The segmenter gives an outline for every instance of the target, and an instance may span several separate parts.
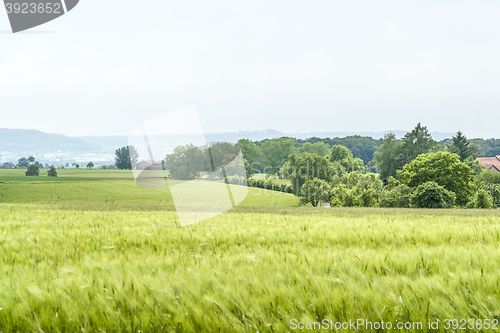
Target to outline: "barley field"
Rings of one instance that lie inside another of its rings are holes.
[[[231,211],[190,227],[180,228],[172,207],[116,205],[98,203],[36,204],[17,204],[5,203],[0,205],[0,332],[275,332],[292,331],[290,321],[294,319],[305,322],[344,321],[362,318],[395,322],[439,320],[450,318],[499,318],[500,215],[497,210],[481,211],[457,210],[336,209],[296,207],[237,207]]]

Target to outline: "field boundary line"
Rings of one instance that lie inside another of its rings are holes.
[[[274,206],[274,207],[278,207],[277,206],[280,201],[280,195],[277,195],[277,199],[278,199],[275,205]],[[282,193],[281,191],[280,193]]]
[[[170,200],[171,199],[167,198],[169,197],[161,193],[159,194],[162,199],[163,199],[164,195],[165,196],[165,200],[167,200],[163,202],[166,202],[162,205],[164,206],[168,206],[167,205]]]
[[[273,201],[273,194],[271,190],[269,190],[271,194],[270,197],[270,201],[267,206],[270,207],[271,207],[271,205]],[[266,190],[267,192],[267,189]]]

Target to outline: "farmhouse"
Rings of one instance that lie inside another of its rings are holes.
[[[500,170],[500,155],[495,156],[497,157],[481,157],[476,159],[479,163],[485,167],[485,170],[490,170],[495,172],[499,172]]]
[[[138,170],[162,170],[162,164],[154,161],[142,161],[138,163],[137,164],[135,169]]]
[[[3,168],[8,169],[12,169],[14,168],[14,164],[10,162],[6,162],[3,164]]]

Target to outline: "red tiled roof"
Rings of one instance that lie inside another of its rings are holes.
[[[481,165],[485,166],[485,170],[489,170],[493,167],[498,171],[500,171],[500,155],[495,156],[497,157],[481,157],[476,159]]]

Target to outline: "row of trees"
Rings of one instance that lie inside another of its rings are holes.
[[[289,138],[273,139],[269,139],[253,142],[261,149],[265,142],[276,140],[293,140],[296,151],[300,153],[304,151],[315,153],[322,156],[326,156],[330,147],[337,145],[345,146],[353,153],[354,158],[361,158],[366,165],[370,165],[375,152],[379,151],[380,146],[384,143],[384,139],[374,139],[370,137],[356,136],[350,136],[343,138],[323,138],[313,137],[306,140]],[[414,140],[418,141],[417,145],[413,147],[410,145],[406,144],[402,152],[399,152],[398,157],[400,157],[399,162],[405,164],[412,160],[421,153],[426,152],[431,152],[428,148],[433,148],[437,151],[449,151],[454,153],[453,139],[446,139],[439,141],[433,140],[426,127],[418,124],[414,130],[410,132],[401,140],[397,139],[394,134],[390,135],[395,142],[402,143],[405,141]],[[473,139],[469,141],[469,148],[474,158],[482,156],[493,156],[500,155],[500,139]],[[311,149],[310,145],[320,143]],[[261,158],[259,162],[266,164]],[[261,154],[266,154],[263,150]],[[264,147],[264,151],[268,148]],[[405,159],[408,162],[404,163]]]
[[[418,123],[414,129],[406,134],[402,140],[396,139],[395,135],[391,133],[384,137],[383,144],[379,147],[379,151],[374,153],[374,161],[378,169],[381,178],[386,185],[389,177],[397,177],[397,170],[402,170],[405,165],[416,159],[418,155],[441,151],[446,151],[459,156],[460,161],[465,163],[475,170],[478,168],[477,163],[474,162],[476,158],[482,155],[482,151],[479,145],[470,142],[461,131],[458,131],[455,136],[446,143],[448,144],[444,146],[433,140],[426,127]]]
[[[236,164],[240,151],[239,145],[233,145],[229,143],[217,143],[203,150],[191,144],[182,146],[182,145],[175,148],[172,154],[167,155],[164,162],[166,168],[169,172],[169,177],[174,179],[189,180],[194,179],[200,176],[202,172],[212,173],[212,178],[218,175],[222,178],[232,176],[245,177],[253,174],[253,170],[247,160],[243,160],[240,164]],[[240,169],[239,165],[243,165]],[[221,172],[215,173],[217,171]]]
[[[332,146],[338,145],[347,147],[352,153],[354,157],[362,159],[365,164],[368,164],[372,159],[375,151],[378,151],[379,146],[383,143],[383,139],[374,139],[370,137],[365,137],[357,135],[355,136],[350,136],[343,138],[326,138],[322,139],[317,137],[313,137],[306,140],[302,140],[300,139],[296,140],[296,147],[305,146],[307,143],[314,144],[318,142],[323,143],[331,147]],[[311,152],[316,153],[318,152],[312,151],[308,151]]]
[[[328,202],[332,206],[357,207],[372,207],[376,206],[385,207],[447,208],[456,207],[481,208],[492,208],[500,199],[500,174],[489,171],[482,171],[474,176],[474,171],[465,163],[461,161],[459,155],[448,152],[422,153],[396,173],[398,178],[390,177],[385,187],[377,174],[366,172],[366,167],[356,170],[344,168],[338,161],[331,161],[315,154],[308,153],[301,157],[290,156],[290,164],[294,166],[294,172],[287,174],[292,183],[293,193],[299,196],[303,203],[316,206],[322,202]]]
[[[356,160],[347,148],[340,146],[333,146],[326,157],[323,151],[319,154],[299,151],[290,155],[279,172],[279,176],[290,179],[294,193],[299,196],[303,202],[315,206],[322,202],[328,202],[333,206],[363,206],[437,208],[459,207],[482,208],[492,208],[500,199],[500,174],[496,174],[491,171],[484,171],[475,159],[480,153],[480,149],[460,131],[444,146],[433,140],[426,127],[418,125],[401,140],[397,140],[393,134],[386,135],[379,152],[375,153],[373,164],[380,170],[379,176],[367,172],[367,167],[362,161]]]
[[[491,139],[487,140],[477,139],[469,141],[460,131],[455,137],[438,142],[433,139],[427,128],[419,123],[413,130],[407,133],[403,139],[397,139],[394,134],[388,134],[382,139],[374,139],[369,137],[353,136],[342,138],[328,138],[322,139],[315,137],[305,140],[286,137],[277,139],[267,139],[260,141],[253,141],[246,139],[239,140],[237,144],[245,159],[251,167],[248,171],[250,176],[257,171],[270,174],[280,174],[279,171],[288,160],[290,155],[294,153],[300,155],[307,152],[323,156],[329,155],[332,146],[343,146],[349,149],[354,157],[362,160],[364,164],[370,167],[377,167],[385,184],[389,176],[396,177],[396,170],[401,170],[403,166],[415,159],[419,154],[440,151],[446,151],[458,154],[463,162],[470,156],[472,162],[476,157],[483,156],[484,148],[490,153],[497,150],[500,155],[500,140]],[[115,156],[115,164],[118,169],[131,169],[133,164],[137,163],[138,153],[132,145],[116,149]]]
[[[33,170],[37,170],[41,168],[44,168],[44,165],[38,161],[35,160],[37,159],[33,156],[29,156],[28,158],[24,157],[18,159],[18,162],[17,167],[23,168],[27,168]],[[86,167],[90,169],[94,167],[94,163],[93,162],[89,162]],[[46,168],[50,168],[54,167],[55,168],[52,164],[52,166],[47,163],[46,162],[45,167]],[[79,164],[75,164],[75,167],[78,168],[80,167]],[[66,167],[70,167],[69,163],[66,163]],[[60,166],[60,168],[65,168],[61,166]],[[29,172],[33,174],[33,171]]]
[[[355,158],[350,150],[343,146],[334,145],[327,156],[321,156],[315,153],[305,152],[301,154],[293,154],[289,156],[289,160],[282,169],[282,175],[290,180],[294,193],[300,197],[302,202],[317,206],[322,202],[326,202],[333,206],[347,206],[351,207],[360,206],[370,207],[377,204],[377,194],[382,188],[382,183],[375,173],[368,173],[368,168],[360,158]]]
[[[39,176],[40,170],[40,168],[43,168],[43,165],[37,161],[36,161],[35,157],[31,156],[27,158],[22,157],[24,158],[19,159],[19,166],[22,167],[27,167],[27,171],[25,173],[26,176]],[[57,177],[57,173],[56,169],[54,165],[50,166],[47,163],[46,167],[50,169],[46,172],[49,177]],[[94,167],[94,166],[93,162],[89,162],[86,167],[90,169]],[[76,164],[76,168],[80,168],[78,164]]]
[[[167,155],[164,162],[165,168],[169,170],[171,178],[189,180],[200,176],[202,172],[212,173],[212,177],[222,177],[235,184],[243,184],[245,176],[250,177],[256,172],[262,172],[291,180],[290,191],[301,197],[302,201],[315,206],[322,202],[328,202],[334,206],[426,207],[430,208],[463,207],[492,207],[500,196],[500,181],[483,171],[475,158],[482,154],[479,145],[468,140],[462,132],[458,131],[455,136],[443,144],[435,142],[425,126],[419,124],[399,141],[394,134],[386,134],[378,151],[374,153],[373,160],[368,163],[354,155],[347,147],[340,145],[332,145],[320,140],[300,142],[291,138],[272,139],[256,142],[245,139],[239,140],[237,144],[219,143],[203,150],[192,145],[178,146],[172,154]],[[122,168],[131,168],[130,157],[136,154],[134,147],[124,147],[116,151],[116,165]],[[233,164],[241,150],[245,169],[243,173]],[[368,165],[376,167],[380,175],[370,173]],[[249,181],[250,186],[259,186],[258,182]]]
[[[39,166],[34,164],[30,164],[32,165],[29,165],[26,172],[25,171],[26,176],[39,176],[40,170],[39,171]],[[47,176],[52,177],[57,177],[57,172],[54,166],[51,166],[49,170],[47,172]]]
[[[33,156],[29,156],[28,158],[24,157],[18,159],[18,163],[17,166],[20,167],[28,167],[31,165],[35,165],[40,168],[43,168],[43,164],[39,163],[41,162],[36,161],[36,158]],[[46,164],[46,168],[47,167],[50,165]]]
[[[331,174],[335,170],[349,171],[354,170],[368,170],[360,158],[355,158],[350,150],[342,146],[335,146],[331,147],[321,142],[304,144],[300,149],[294,148],[294,139],[274,139],[264,142],[261,148],[253,142],[242,138],[235,146],[229,143],[217,143],[208,148],[203,150],[193,145],[179,146],[175,148],[173,153],[166,156],[165,163],[165,168],[169,170],[170,177],[176,179],[183,179],[187,180],[196,178],[203,172],[213,172],[217,170],[223,170],[229,176],[237,175],[250,177],[256,172],[263,172],[283,178],[291,179],[294,185],[296,178],[299,183],[299,188],[302,184],[303,175],[295,176],[291,170],[298,170],[302,172],[305,167],[308,173],[314,173],[316,168],[321,168],[320,172]],[[243,160],[244,174],[233,163],[237,158],[241,150]]]
[[[333,153],[332,160],[340,160],[345,159],[344,163],[344,167],[358,167],[365,164],[361,158],[355,158],[351,151],[346,147],[338,145],[331,146],[323,141],[308,142],[303,142],[297,147],[297,140],[290,138],[268,139],[259,144],[246,139],[240,139],[236,145],[240,148],[244,158],[251,167],[251,175],[256,172],[260,172],[272,175],[277,175],[282,178],[287,176],[286,172],[282,170],[290,160],[292,156],[299,157],[308,154],[313,154],[325,158],[329,158]],[[336,157],[335,154],[341,154]]]

